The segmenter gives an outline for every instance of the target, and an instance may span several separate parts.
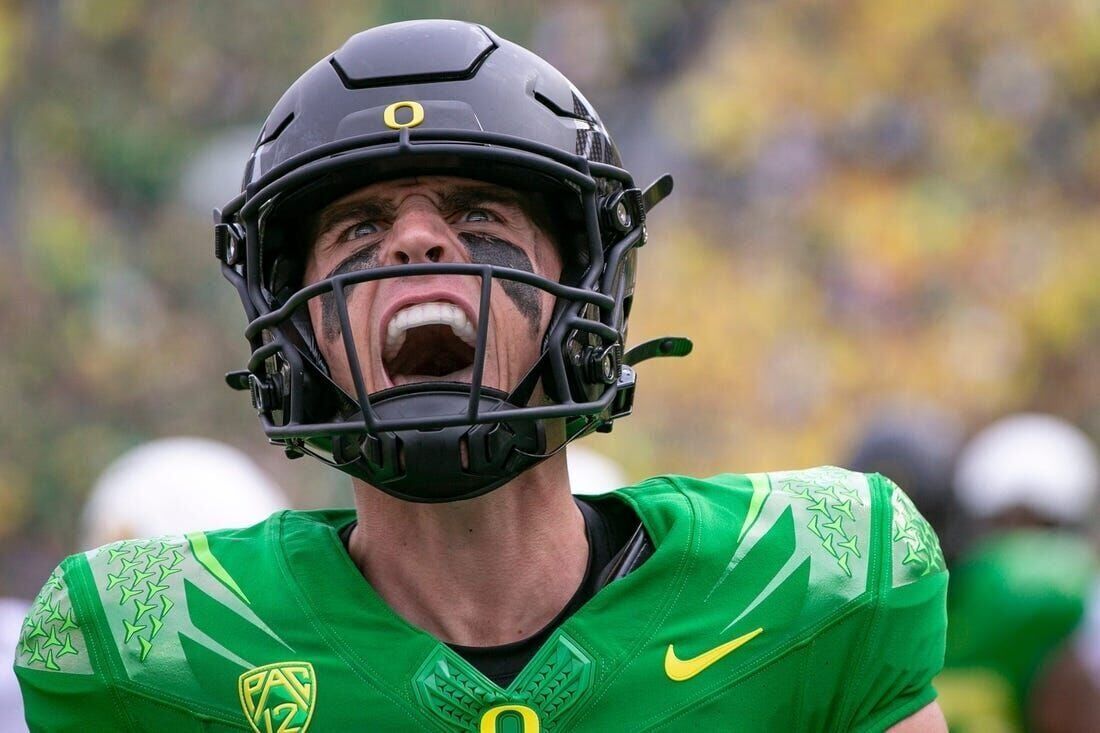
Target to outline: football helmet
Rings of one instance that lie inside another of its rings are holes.
[[[308,454],[401,499],[428,502],[468,499],[498,487],[580,435],[610,428],[612,421],[630,412],[635,381],[633,363],[652,356],[687,354],[691,342],[678,338],[658,339],[623,353],[635,279],[635,252],[646,242],[645,215],[672,187],[667,175],[644,191],[635,186],[601,120],[580,92],[545,60],[480,25],[446,20],[420,20],[381,26],[357,34],[302,75],[281,98],[265,122],[246,167],[241,193],[215,215],[215,250],[225,276],[237,288],[249,321],[245,334],[253,351],[246,369],[226,375],[231,387],[249,389],[265,433],[292,457]],[[302,287],[303,266],[309,237],[303,222],[330,203],[370,183],[422,175],[459,176],[538,193],[552,201],[567,269],[559,282],[511,267],[465,263],[400,264],[346,272]],[[432,381],[367,392],[348,318],[346,291],[357,283],[430,274],[472,276],[480,280],[481,313],[487,314],[493,283],[520,283],[552,294],[556,304],[536,363],[509,393],[482,384],[488,317],[479,318],[470,384]],[[334,383],[316,342],[306,305],[314,297],[334,300],[355,388],[352,394]],[[564,438],[548,438],[547,420],[565,419]],[[539,383],[550,401],[529,404]]]
[[[985,427],[966,444],[959,457],[955,470],[954,481],[960,502],[972,515],[980,519],[989,519],[1014,508],[1022,508],[1047,521],[1068,526],[1083,525],[1089,522],[1100,498],[1100,455],[1092,441],[1080,428],[1057,416],[1039,413],[1017,413],[1000,419]]]
[[[139,445],[116,458],[98,477],[86,501],[80,520],[81,548],[90,549],[121,540],[144,539],[221,527],[244,527],[259,522],[290,504],[283,491],[245,454],[226,444],[202,438],[179,436],[153,440]]]

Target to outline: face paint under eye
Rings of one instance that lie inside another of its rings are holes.
[[[345,259],[326,275],[326,279],[350,272],[370,269],[377,266],[380,245],[375,244],[356,251]],[[322,332],[326,340],[332,340],[339,334],[340,324],[333,292],[324,292],[320,297],[322,309]],[[357,285],[353,284],[345,288],[345,297],[350,298],[351,293]]]
[[[523,250],[503,239],[486,234],[462,232],[459,237],[467,249],[473,262],[477,264],[487,264],[515,269],[533,273],[533,267],[531,261]],[[530,323],[533,331],[537,330],[541,317],[541,308],[540,291],[533,286],[510,280],[501,280],[503,289]]]

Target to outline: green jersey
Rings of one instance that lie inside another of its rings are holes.
[[[949,601],[949,630],[945,668],[936,683],[942,694],[941,704],[953,732],[996,731],[1007,733],[1026,730],[1028,693],[1038,672],[1081,622],[1090,588],[1099,569],[1089,540],[1075,534],[1052,530],[1018,530],[998,535],[978,544],[964,556],[955,570]]]
[[[354,518],[353,511],[283,512],[254,527],[111,545],[66,559],[50,578],[29,615],[16,655],[29,723],[34,730],[327,732],[349,730],[499,733],[716,730],[881,731],[931,702],[944,650],[946,573],[936,537],[905,496],[887,479],[834,469],[693,479],[661,476],[594,500],[626,503],[640,518],[655,550],[639,568],[603,588],[554,632],[507,689],[497,686],[445,644],[397,616],[363,579],[337,536]]]

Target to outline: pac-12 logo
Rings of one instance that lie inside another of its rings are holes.
[[[241,704],[250,726],[257,733],[306,733],[311,720],[316,698],[316,679],[311,663],[294,661],[270,664],[255,668],[242,674],[238,681],[238,690]]]
[[[489,709],[482,714],[478,733],[540,733],[540,723],[537,713],[532,708],[518,704],[502,704]]]

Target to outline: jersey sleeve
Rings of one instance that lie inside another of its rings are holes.
[[[96,650],[89,630],[93,627],[84,616],[84,610],[74,600],[71,584],[77,571],[67,571],[73,557],[61,564],[51,575],[33,603],[22,628],[15,654],[14,668],[21,688],[28,727],[32,731],[116,731],[133,728],[126,720],[105,671],[96,664]]]
[[[905,494],[889,479],[875,475],[870,477],[875,500],[881,506],[879,527],[880,567],[875,579],[875,600],[868,612],[866,636],[856,666],[859,683],[852,686],[849,703],[851,731],[882,731],[910,716],[933,701],[937,697],[931,681],[943,666],[946,634],[946,592],[948,575],[936,535]]]

